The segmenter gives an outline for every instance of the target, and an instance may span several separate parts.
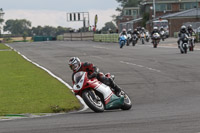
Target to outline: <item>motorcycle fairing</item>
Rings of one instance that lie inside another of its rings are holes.
[[[105,107],[107,110],[111,109],[115,109],[119,108],[123,105],[124,101],[124,97],[122,96],[123,97],[118,97],[113,93],[109,87],[102,83],[101,85],[96,88],[95,89],[101,93],[102,93],[104,97]]]
[[[79,73],[76,73],[74,77],[76,77],[80,78],[79,81],[75,81],[75,79],[73,80],[77,83],[76,84],[75,83],[73,87],[74,91],[79,91],[83,86],[84,81],[83,83],[86,73],[81,72],[77,72]],[[78,75],[78,76],[77,77],[77,75]]]

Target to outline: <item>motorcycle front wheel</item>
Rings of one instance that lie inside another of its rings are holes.
[[[155,41],[153,44],[154,49],[155,48],[157,48],[157,43]]]
[[[120,48],[124,48],[123,47],[125,43],[126,42],[122,41],[120,43]]]
[[[104,105],[98,96],[97,94],[95,99],[94,96],[90,95],[93,93],[90,93],[90,90],[86,90],[82,93],[82,97],[84,101],[90,109],[91,109],[95,112],[103,112],[104,110]]]
[[[121,94],[122,95],[124,96],[124,103],[122,107],[120,108],[123,110],[127,110],[131,109],[132,105],[132,103],[129,97],[126,93],[126,91],[125,93],[122,89]]]
[[[135,46],[136,43],[137,42],[133,40],[132,42],[132,46]]]
[[[184,48],[184,53],[187,54],[187,45],[185,43]]]

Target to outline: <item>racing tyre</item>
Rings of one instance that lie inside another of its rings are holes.
[[[127,39],[127,44],[125,45],[129,46],[130,41],[131,40]]]
[[[154,47],[155,48],[157,48],[157,44],[155,42]]]
[[[91,109],[95,112],[103,112],[104,110],[104,105],[101,100],[94,99],[89,91],[91,90],[86,90],[82,93],[82,97],[84,101],[90,109]],[[99,99],[100,99],[98,96],[98,95],[95,96]]]
[[[124,103],[122,107],[120,108],[123,110],[127,110],[131,109],[132,105],[132,103],[128,95],[122,90],[120,93],[120,95],[123,95],[124,97]]]
[[[132,46],[135,46],[136,42],[134,40],[132,43]]]
[[[188,45],[184,44],[184,53],[187,54],[187,46]]]
[[[123,48],[125,42],[123,41],[121,41],[120,48]]]

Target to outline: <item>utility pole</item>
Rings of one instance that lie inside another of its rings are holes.
[[[153,7],[154,15],[153,19],[155,20],[156,16],[156,9],[154,8],[156,8],[155,4],[155,0],[153,0]]]
[[[199,5],[197,1],[197,0],[196,1],[196,18],[198,18],[198,9]]]
[[[5,13],[4,13],[2,8],[0,8],[0,38],[1,36],[1,29],[2,31],[1,25],[3,22],[3,17]]]

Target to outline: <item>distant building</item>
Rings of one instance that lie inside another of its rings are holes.
[[[183,25],[187,25],[186,26],[190,24],[193,24],[194,26],[193,28],[197,28],[198,27],[194,27],[196,26],[199,21],[200,23],[200,9],[198,8],[194,8],[192,9],[191,9],[175,13],[163,15],[164,16],[160,16],[156,18],[157,20],[161,19],[162,20],[168,20],[169,24],[169,34],[170,36],[174,36],[174,33],[179,31],[181,26]],[[153,21],[149,21],[147,24],[147,28],[150,29],[152,28],[152,24],[151,22]]]
[[[155,0],[155,6],[156,11],[155,18],[163,15],[173,13],[182,11],[198,7],[200,6],[200,0]],[[153,0],[143,0],[142,3],[144,7],[145,12],[148,12],[150,16],[150,19],[152,19],[154,14],[153,13]]]
[[[119,20],[118,24],[119,30],[123,28],[131,28],[133,29],[137,27],[137,26],[141,26],[142,18],[141,9],[144,13],[148,13],[149,15],[149,19],[150,19],[147,23],[146,28],[150,31],[152,30],[153,26],[152,21],[153,23],[153,19],[156,20],[163,19],[167,19],[169,23],[169,30],[170,36],[173,36],[175,31],[176,32],[179,30],[180,26],[188,22],[196,22],[200,21],[200,13],[198,8],[200,7],[200,0],[155,0],[155,15],[154,17],[153,0],[142,0],[138,6],[139,7],[125,8],[124,7],[122,15]],[[136,11],[133,14],[133,10],[137,10],[138,15],[137,13],[136,15]],[[135,17],[132,16],[135,15]]]
[[[122,23],[134,20],[139,18],[140,16],[140,8],[138,7],[125,7],[127,8],[123,8],[122,15],[122,16],[118,18],[118,22],[116,23],[118,23],[119,31],[120,31],[124,28],[126,28],[128,31],[128,27],[125,26],[125,27],[120,23]]]

